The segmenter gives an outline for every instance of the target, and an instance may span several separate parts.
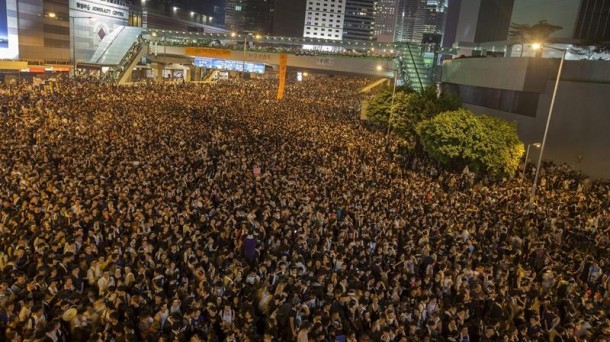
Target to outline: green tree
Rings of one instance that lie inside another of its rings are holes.
[[[382,88],[369,102],[367,109],[367,116],[370,123],[379,128],[386,128],[390,111],[391,104],[392,90],[387,88]]]
[[[414,92],[409,88],[397,88],[394,101],[392,120],[392,130],[400,136],[408,140],[417,137],[415,128],[418,123],[445,111],[455,110],[461,107],[461,102],[458,96],[449,92],[443,92],[439,96],[435,86],[430,86],[418,92]],[[379,128],[387,128],[387,124],[390,111],[392,92],[387,89],[383,89],[369,102],[367,115],[372,124]]]
[[[564,28],[560,26],[551,24],[544,20],[542,20],[533,25],[525,24],[512,23],[509,32],[509,40],[513,45],[518,44],[521,46],[521,51],[520,56],[522,56],[524,43],[531,43],[536,42],[541,43],[548,42],[549,37],[555,32]]]
[[[423,121],[417,125],[417,134],[424,151],[433,159],[450,168],[461,169],[467,166],[473,171],[488,174],[495,177],[513,176],[519,165],[519,161],[524,151],[523,145],[518,138],[515,125],[502,120],[485,116],[477,116],[466,108],[442,113],[430,119]]]
[[[512,176],[518,168],[524,152],[524,145],[520,140],[517,133],[516,124],[502,119],[482,115],[477,117],[483,126],[484,134],[478,142],[475,149],[480,164],[484,171],[489,174],[496,177]]]

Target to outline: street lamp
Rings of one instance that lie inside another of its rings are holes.
[[[243,78],[245,81],[245,69],[247,54],[247,40],[248,36],[252,36],[256,39],[259,39],[261,36],[257,34],[255,35],[252,33],[246,33],[248,34],[244,34],[244,47],[243,54],[242,73]]]
[[[70,19],[72,27],[71,38],[72,36],[72,50],[73,72],[73,76],[76,77],[77,62],[76,57],[76,33],[77,31],[75,25],[75,19],[92,19],[92,17],[88,16],[69,16]]]
[[[538,159],[537,165],[535,173],[534,182],[531,189],[530,202],[534,200],[536,194],[540,169],[546,142],[551,119],[560,79],[567,51],[567,49],[561,49],[549,46],[545,46],[538,43],[534,43],[531,47],[535,49],[538,48],[538,49],[546,47],[562,52],[562,54],[558,70],[554,88],[551,101],[548,115],[539,154]]]
[[[532,144],[527,144],[526,154],[525,157],[523,170],[522,175],[522,179],[524,178],[527,166],[530,150],[531,147],[540,148],[542,144],[538,143],[530,143]]]
[[[378,67],[377,65],[377,70],[382,71],[382,70],[391,71],[393,72],[393,89],[391,99],[391,103],[390,112],[388,116],[388,120],[387,124],[388,126],[386,134],[386,142],[389,142],[389,135],[391,130],[391,126],[393,113],[393,106],[395,97],[397,76],[397,70],[392,68],[386,68],[380,65]]]

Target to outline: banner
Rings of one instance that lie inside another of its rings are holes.
[[[277,96],[277,99],[280,100],[284,97],[285,84],[286,78],[287,55],[288,54],[280,54],[279,59],[279,84]]]
[[[225,49],[206,48],[202,47],[185,47],[185,54],[191,56],[212,57],[223,58],[227,58],[231,57],[231,50]]]

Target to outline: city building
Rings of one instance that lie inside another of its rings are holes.
[[[196,32],[226,32],[215,23],[214,14],[198,12],[197,1],[178,0],[174,1],[150,0],[139,0],[133,3],[116,0],[0,0],[0,66],[0,79],[4,79],[4,75],[18,73],[40,73],[72,70],[76,62],[82,63],[88,61],[104,38],[115,33],[119,28],[129,26]]]
[[[375,40],[375,0],[346,0],[346,4],[344,16],[343,31],[343,39],[350,40]]]
[[[580,40],[593,40],[610,41],[610,0],[582,0],[578,14],[574,31],[573,38]]]
[[[306,7],[307,0],[283,0],[281,1],[275,1],[273,12],[272,29],[272,35],[276,36],[295,37],[302,37],[304,30]]]
[[[426,8],[426,0],[400,0],[394,39],[397,42],[420,42],[423,40],[427,9]]]
[[[447,9],[447,0],[427,0],[426,7],[426,12],[424,24],[423,43],[433,43],[439,45],[441,44],[446,19]]]
[[[306,9],[304,30],[303,31],[303,37],[310,38],[322,38],[332,40],[342,40],[346,6],[346,0],[307,0]]]
[[[374,35],[377,42],[392,42],[394,41],[398,10],[399,0],[378,0],[377,2],[375,18]]]
[[[443,41],[443,46],[451,46],[458,49],[458,55],[476,55],[481,54],[482,47],[492,51],[498,50],[503,53],[506,46],[514,3],[514,0],[454,0],[449,2],[448,11],[449,9],[448,25],[446,25],[445,32],[446,37]]]
[[[224,27],[228,30],[235,32],[249,32],[263,34],[270,34],[272,30],[273,13],[274,9],[272,0],[227,0],[225,10],[225,20]]]

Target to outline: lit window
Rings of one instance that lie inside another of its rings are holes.
[[[242,10],[242,6],[240,5],[236,5],[235,8],[236,11],[241,11]]]

